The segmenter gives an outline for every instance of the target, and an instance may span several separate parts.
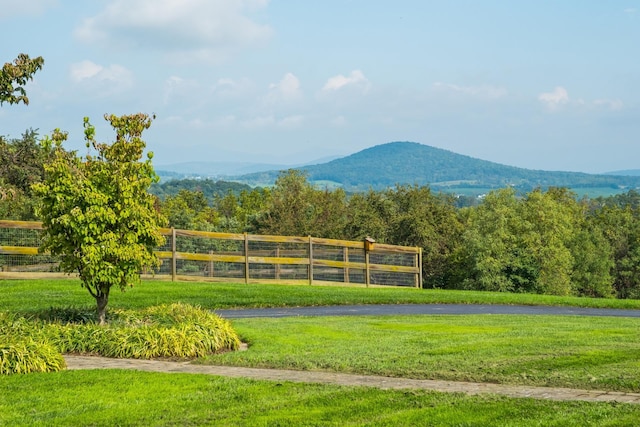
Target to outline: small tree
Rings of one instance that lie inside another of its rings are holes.
[[[33,78],[33,74],[42,68],[44,61],[43,57],[38,57],[31,59],[27,54],[19,54],[13,63],[5,63],[0,72],[0,105],[7,101],[10,104],[17,104],[21,102],[28,105],[29,101],[23,86]]]
[[[34,185],[35,192],[40,196],[39,213],[43,221],[43,239],[41,248],[61,257],[61,269],[68,273],[77,272],[83,285],[96,300],[98,319],[102,325],[105,321],[106,309],[111,287],[115,285],[123,290],[139,281],[139,274],[143,269],[155,267],[160,264],[152,249],[162,244],[164,239],[157,228],[165,221],[154,208],[154,198],[148,192],[149,187],[157,178],[151,163],[152,153],[148,153],[148,160],[140,162],[146,144],[141,138],[142,132],[150,126],[151,120],[145,113],[119,117],[112,115],[104,115],[117,133],[116,141],[111,145],[94,141],[95,129],[85,117],[84,124],[87,147],[98,151],[96,156],[88,155],[84,158],[78,157],[75,152],[68,152],[62,149],[62,143],[67,139],[67,134],[56,129],[51,138],[46,138],[44,144],[52,147],[54,151],[53,159],[45,166],[45,177],[42,183]]]

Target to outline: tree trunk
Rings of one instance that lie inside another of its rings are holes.
[[[97,313],[100,326],[106,324],[106,308],[108,303],[109,291],[108,287],[102,291],[102,288],[96,297],[97,307]]]

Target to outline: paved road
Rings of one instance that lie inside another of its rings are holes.
[[[336,316],[369,315],[377,316],[386,315],[421,314],[438,314],[455,315],[488,314],[537,315],[607,316],[612,317],[640,317],[640,310],[622,309],[609,309],[566,307],[533,306],[471,304],[389,304],[387,305],[357,305],[302,307],[246,309],[232,309],[216,310],[215,312],[221,316],[228,319],[240,318],[314,316]]]

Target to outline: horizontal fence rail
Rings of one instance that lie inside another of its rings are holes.
[[[358,286],[399,286],[422,287],[422,248],[382,244],[364,241],[354,241],[307,237],[260,235],[241,233],[224,233],[162,228],[161,232],[166,238],[166,243],[155,251],[161,262],[159,269],[153,272],[148,272],[142,277],[167,278],[173,280],[240,281],[245,283],[344,284]],[[0,220],[0,278],[61,277],[56,257],[38,252],[42,225],[38,222]]]

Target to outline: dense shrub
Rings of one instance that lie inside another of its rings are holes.
[[[6,336],[0,336],[3,344],[0,344],[0,374],[15,374],[35,372],[52,372],[64,369],[66,365],[63,357],[54,346],[44,342],[40,342],[30,339],[20,339],[13,341],[5,341]]]
[[[21,317],[0,313],[0,375],[36,372],[52,372],[61,370],[66,367],[65,361],[56,347],[49,341],[36,324]]]
[[[239,348],[240,340],[228,322],[216,315],[203,309],[183,304],[172,304],[152,307],[140,311],[122,310],[111,310],[109,325],[103,326],[93,323],[74,324],[70,323],[55,323],[51,325],[51,335],[55,335],[54,340],[62,352],[94,353],[107,357],[132,358],[177,357],[198,357],[217,352]]]
[[[167,357],[191,358],[228,350],[237,350],[240,345],[240,340],[228,321],[206,310],[184,304],[173,304],[152,307],[138,311],[128,310],[112,310],[108,325],[100,325],[95,322],[90,310],[79,308],[51,309],[28,317],[0,313],[0,374],[56,371],[66,367],[61,353],[79,353],[121,358],[144,358]]]

